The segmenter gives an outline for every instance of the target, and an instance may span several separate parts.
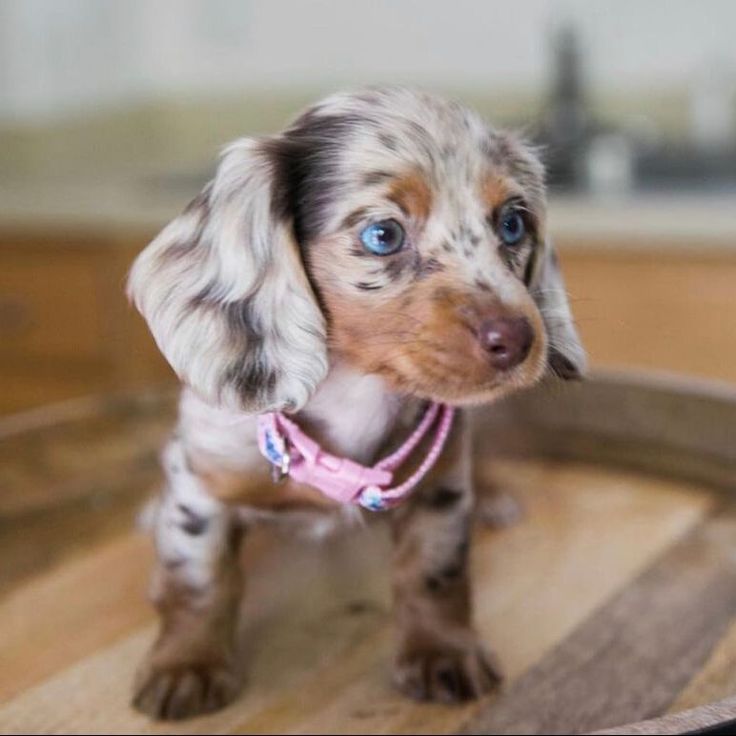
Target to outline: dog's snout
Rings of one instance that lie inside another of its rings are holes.
[[[524,317],[494,317],[482,321],[478,331],[478,337],[481,345],[488,354],[493,367],[499,370],[508,370],[522,363],[528,355],[532,345],[534,337],[532,328],[528,320]]]

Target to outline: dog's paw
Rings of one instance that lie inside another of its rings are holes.
[[[496,528],[504,528],[512,526],[522,520],[524,516],[524,508],[520,501],[512,495],[504,492],[495,492],[484,496],[480,496],[477,503],[475,514],[478,521],[482,524]]]
[[[401,692],[415,700],[455,703],[480,697],[499,685],[502,678],[494,658],[478,641],[463,646],[440,644],[433,647],[412,648],[406,647],[398,655],[394,665],[393,676],[394,682]]]
[[[202,663],[184,663],[162,666],[145,662],[139,671],[136,681],[133,704],[138,710],[156,719],[177,720],[213,712],[222,708],[234,700],[239,690],[239,682],[231,668],[221,663],[214,662]]]

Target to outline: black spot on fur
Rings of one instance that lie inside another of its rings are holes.
[[[349,601],[345,606],[345,611],[348,615],[353,616],[380,612],[380,608],[374,601],[357,599],[358,600]]]
[[[458,541],[455,547],[437,569],[426,575],[424,579],[425,587],[431,592],[437,593],[442,592],[461,581],[465,576],[468,563],[470,539],[470,520],[468,516],[460,521],[460,527],[457,531],[459,535]]]
[[[516,255],[512,249],[504,246],[505,245],[499,245],[498,251],[503,261],[506,266],[510,271],[514,272],[516,267],[517,263]]]
[[[421,280],[434,273],[442,271],[446,268],[437,258],[432,257],[420,262],[416,270],[416,278]]]
[[[227,532],[226,545],[229,552],[233,557],[238,555],[248,528],[241,523],[234,523],[229,526]]]
[[[440,487],[429,490],[423,497],[425,504],[434,510],[443,511],[455,506],[459,502],[463,495],[462,491],[446,487]]]
[[[202,216],[206,219],[209,215],[210,211],[210,197],[213,184],[209,182],[196,197],[194,197],[184,209],[184,214],[191,214],[195,213]]]
[[[282,220],[291,220],[298,243],[302,246],[314,239],[323,231],[330,206],[337,196],[337,191],[346,185],[338,165],[338,153],[353,130],[370,123],[366,117],[352,114],[324,115],[312,110],[303,115],[281,136],[268,140],[264,144],[274,167],[276,185],[272,207],[275,217]]]
[[[341,227],[344,229],[351,229],[365,219],[368,211],[366,208],[361,208],[351,213],[342,220]]]
[[[452,253],[454,249],[449,241],[445,239],[445,240],[442,241],[441,246],[444,251],[448,253]]]
[[[164,559],[163,563],[165,568],[169,570],[174,570],[179,568],[183,566],[189,559],[185,557],[175,557],[177,558]]]
[[[382,288],[382,284],[370,283],[361,281],[355,284],[356,288],[367,291],[374,290]]]
[[[456,549],[456,559],[458,560],[458,564],[464,565],[467,561],[470,545],[469,532],[470,534],[470,523],[469,520],[464,524],[464,528]]]
[[[375,186],[383,183],[393,178],[391,173],[383,171],[373,171],[364,175],[363,180],[363,186]]]
[[[240,300],[229,302],[220,305],[225,317],[226,324],[231,335],[234,339],[245,337],[248,346],[256,349],[260,347],[263,341],[263,337],[261,331],[251,307],[250,300],[248,298]]]
[[[558,350],[550,348],[548,355],[548,364],[554,375],[564,380],[581,380],[582,374],[578,367],[573,361]]]
[[[439,593],[446,590],[458,582],[462,578],[466,568],[466,559],[458,559],[450,562],[435,573],[427,574],[424,579],[424,583],[427,590],[433,593]]]
[[[396,280],[400,278],[404,272],[407,266],[406,260],[402,258],[394,258],[392,259],[388,259],[384,268],[384,272],[390,280]]]
[[[261,358],[239,361],[228,367],[224,373],[222,385],[232,384],[239,395],[254,400],[259,404],[271,402],[275,392],[278,376]]]
[[[189,306],[194,309],[207,304],[218,304],[219,302],[218,290],[221,288],[216,280],[212,280],[189,300]]]
[[[197,248],[203,244],[202,235],[204,224],[202,221],[196,227],[192,237],[186,240],[177,240],[171,243],[166,249],[162,251],[159,257],[159,261],[165,261],[169,259],[177,260],[187,258]]]
[[[220,391],[227,385],[232,385],[239,395],[248,401],[267,402],[271,400],[275,392],[278,375],[264,355],[264,341],[263,328],[259,323],[249,298],[227,302],[223,301],[217,290],[217,285],[213,282],[205,287],[189,300],[189,309],[213,309],[221,313],[227,326],[228,336],[232,344],[241,348],[238,358],[227,367],[220,378]]]
[[[209,524],[208,519],[197,514],[184,504],[178,504],[177,508],[181,511],[184,516],[184,520],[181,524],[181,528],[188,534],[195,536],[199,536],[205,532]]]
[[[539,250],[534,250],[528,260],[525,267],[523,280],[525,285],[528,286],[531,284],[533,274],[536,262],[536,258],[539,257]]]
[[[261,326],[256,319],[248,298],[234,302],[230,302],[221,306],[231,338],[237,342],[243,344],[243,357],[228,367],[223,376],[222,385],[233,384],[239,394],[250,399],[259,399],[259,403],[270,401],[274,394],[278,377],[275,371],[263,355],[264,340]]]
[[[465,242],[469,242],[473,234],[470,227],[466,221],[460,225],[459,230],[459,239]]]
[[[476,287],[483,291],[488,292],[492,291],[490,284],[486,281],[477,277],[474,282]]]
[[[384,132],[378,133],[378,139],[381,145],[387,149],[393,152],[398,151],[399,145],[398,139],[394,136]]]
[[[425,127],[415,120],[409,120],[407,124],[409,134],[412,138],[414,144],[422,148],[425,155],[431,160],[434,158],[435,148],[432,138]]]
[[[461,576],[465,568],[464,564],[465,560],[457,560],[459,561],[454,561],[445,566],[439,573],[440,577],[446,580],[454,580]]]
[[[211,206],[210,201],[212,186],[210,181],[203,189],[184,209],[184,214],[196,220],[191,237],[186,240],[178,240],[171,243],[160,255],[160,260],[177,259],[188,257],[195,249],[209,245],[204,235],[206,225],[210,216]]]

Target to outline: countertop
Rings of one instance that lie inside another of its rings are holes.
[[[605,199],[582,195],[552,196],[549,209],[550,231],[557,241],[573,246],[591,241],[601,242],[614,241],[619,245],[630,242],[642,247],[667,245],[689,248],[706,246],[736,248],[736,195],[732,193],[707,194],[703,193],[641,193]],[[80,181],[44,179],[36,180],[0,181],[0,227],[64,227],[97,230],[155,232],[180,212],[198,189],[196,177],[160,179],[143,177]]]

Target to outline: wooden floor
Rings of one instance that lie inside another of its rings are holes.
[[[242,639],[249,677],[239,701],[220,714],[176,725],[152,723],[128,707],[133,670],[155,633],[153,616],[144,596],[152,555],[148,538],[131,529],[135,511],[159,474],[151,450],[168,425],[170,414],[154,405],[139,413],[115,408],[116,419],[82,420],[89,407],[78,403],[66,407],[67,419],[5,428],[0,465],[0,733],[14,733],[578,733],[614,726],[721,698],[736,691],[736,504],[697,486],[614,470],[537,460],[503,460],[483,469],[485,477],[521,499],[527,518],[503,531],[478,527],[473,552],[478,626],[502,662],[507,679],[501,692],[477,704],[460,707],[415,704],[400,697],[389,687],[390,634],[386,532],[379,524],[317,546],[264,534],[253,536],[245,552],[251,580],[243,612]]]

